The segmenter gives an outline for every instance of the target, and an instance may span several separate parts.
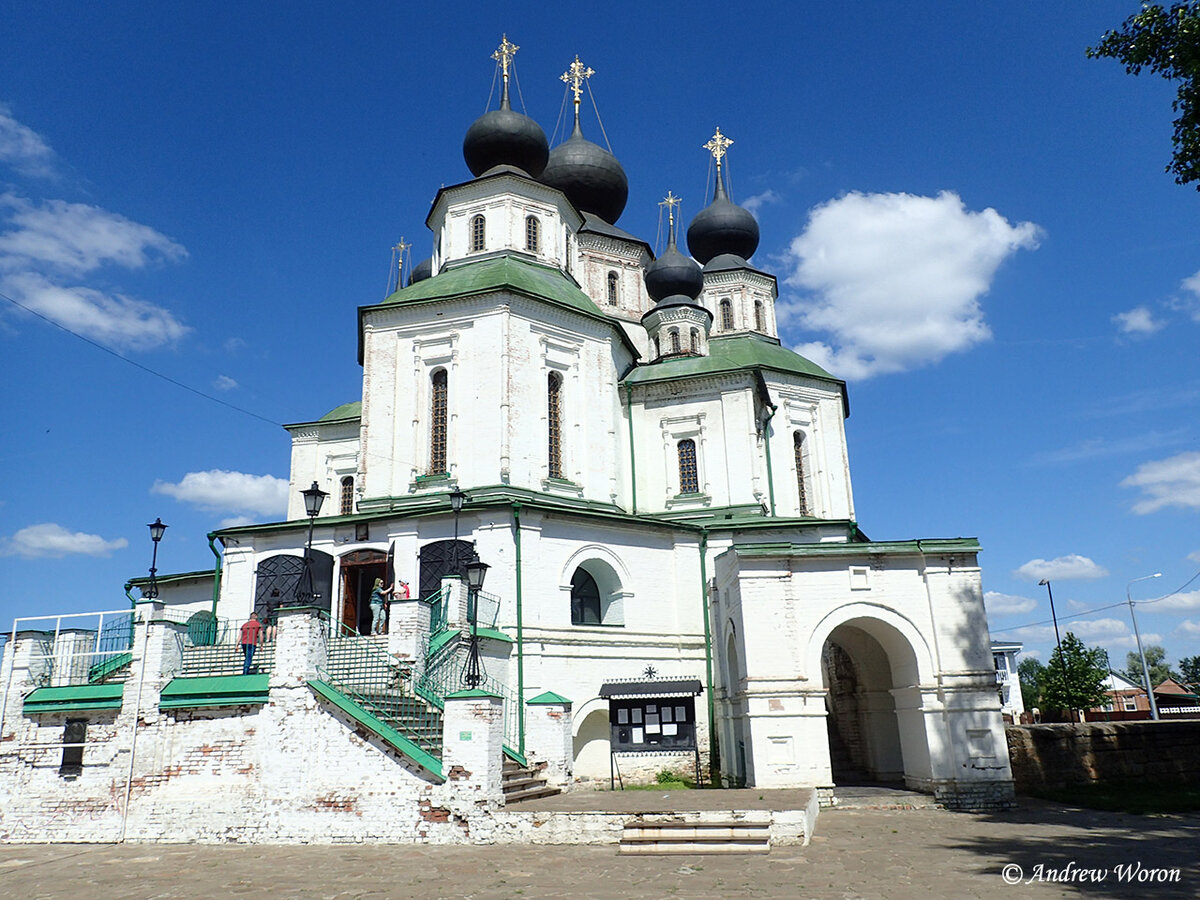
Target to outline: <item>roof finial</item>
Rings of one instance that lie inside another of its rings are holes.
[[[404,266],[406,254],[412,245],[406,242],[402,235],[397,243],[392,247],[393,257],[393,263],[396,268],[396,276],[397,280],[395,290],[400,290],[404,287],[403,276]]]
[[[583,84],[595,71],[589,67],[585,67],[580,61],[577,54],[574,61],[560,77],[563,82],[568,84],[574,95],[574,106],[575,126],[579,126],[579,114]]]
[[[668,240],[669,244],[675,244],[675,227],[674,208],[681,203],[681,198],[674,196],[672,192],[668,189],[668,194],[658,205],[668,207],[669,227],[669,236]]]
[[[722,164],[723,158],[726,154],[728,147],[732,145],[733,141],[720,133],[719,125],[715,130],[715,135],[702,147],[710,151],[716,162],[716,166],[719,174]]]
[[[505,33],[497,50],[492,54],[492,58],[501,64],[502,76],[502,106],[509,106],[509,67],[516,52],[520,49],[518,45],[509,42]]]

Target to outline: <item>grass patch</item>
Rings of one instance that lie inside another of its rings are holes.
[[[1034,796],[1060,803],[1101,810],[1146,815],[1195,812],[1200,811],[1200,786],[1174,785],[1169,786],[1129,784],[1089,784],[1036,792]]]
[[[691,790],[693,786],[690,782],[678,781],[663,781],[658,783],[635,785],[627,783],[624,787],[625,790],[655,791]]]

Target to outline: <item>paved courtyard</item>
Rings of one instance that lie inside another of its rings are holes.
[[[768,856],[714,856],[620,857],[614,847],[243,846],[99,845],[0,845],[0,897],[70,899],[259,897],[298,898],[729,898],[898,898],[1119,897],[1200,897],[1200,816],[1142,817],[1100,813],[1025,801],[1019,809],[998,814],[969,814],[930,809],[843,809],[823,811],[811,846],[774,848]],[[1178,870],[1178,882],[1141,880],[1150,869]],[[1021,884],[1009,885],[1002,874],[1006,866],[1021,866]],[[1055,873],[1076,879],[1068,884],[1048,881]],[[1120,864],[1143,867],[1122,873]]]

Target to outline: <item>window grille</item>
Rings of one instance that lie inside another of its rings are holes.
[[[731,301],[728,299],[722,299],[720,303],[721,326],[723,331],[728,331],[734,328],[733,310]]]
[[[669,332],[671,351],[673,353],[677,353],[681,352],[680,336],[678,330],[673,329]]]
[[[562,478],[561,443],[561,396],[562,376],[555,372],[548,375],[548,472],[550,478]]]
[[[485,249],[485,220],[483,215],[476,215],[471,219],[470,228],[471,232],[470,245],[471,252],[477,252]]]
[[[539,249],[540,237],[539,230],[539,220],[534,216],[527,216],[525,223],[525,228],[526,250],[532,252],[537,252]]]
[[[447,472],[447,407],[448,391],[447,374],[444,369],[440,369],[432,375],[431,406],[431,437],[429,474],[441,474]]]
[[[695,441],[691,439],[683,439],[677,445],[680,483],[680,493],[699,493],[696,448]]]
[[[755,310],[755,326],[758,331],[765,332],[766,330],[764,304],[760,301],[755,301],[754,312]]]
[[[798,506],[799,514],[806,516],[810,514],[806,481],[804,437],[801,432],[797,431],[794,434],[794,445],[795,463],[798,492]]]
[[[340,502],[340,515],[349,515],[353,513],[354,478],[350,476],[346,476],[341,479]]]
[[[618,292],[619,280],[616,271],[610,271],[607,276],[607,301],[609,305],[617,306],[618,300]]]
[[[690,331],[690,351],[693,353],[699,353],[699,334],[697,328],[692,328]]]

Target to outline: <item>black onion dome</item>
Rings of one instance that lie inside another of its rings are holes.
[[[615,224],[625,207],[628,197],[628,179],[622,167],[613,154],[584,138],[577,122],[575,128],[569,139],[556,147],[549,155],[549,160],[539,179],[542,183],[562,191],[578,210],[595,214],[609,224]]]
[[[548,142],[542,129],[532,118],[512,110],[505,86],[500,108],[486,113],[470,126],[463,141],[463,155],[469,169],[476,178],[496,165],[513,165],[536,179],[546,167],[549,154]]]
[[[431,277],[432,273],[432,257],[423,260],[416,265],[410,272],[408,283],[409,286],[418,282],[422,281]]]
[[[702,292],[704,284],[702,270],[696,262],[680,253],[672,239],[662,255],[646,267],[644,276],[647,292],[656,302],[673,295],[682,295],[693,300]]]
[[[719,173],[713,201],[696,215],[688,227],[687,241],[690,252],[702,265],[720,254],[732,254],[749,260],[759,244],[759,228],[754,216],[747,210],[731,202],[726,195]]]

